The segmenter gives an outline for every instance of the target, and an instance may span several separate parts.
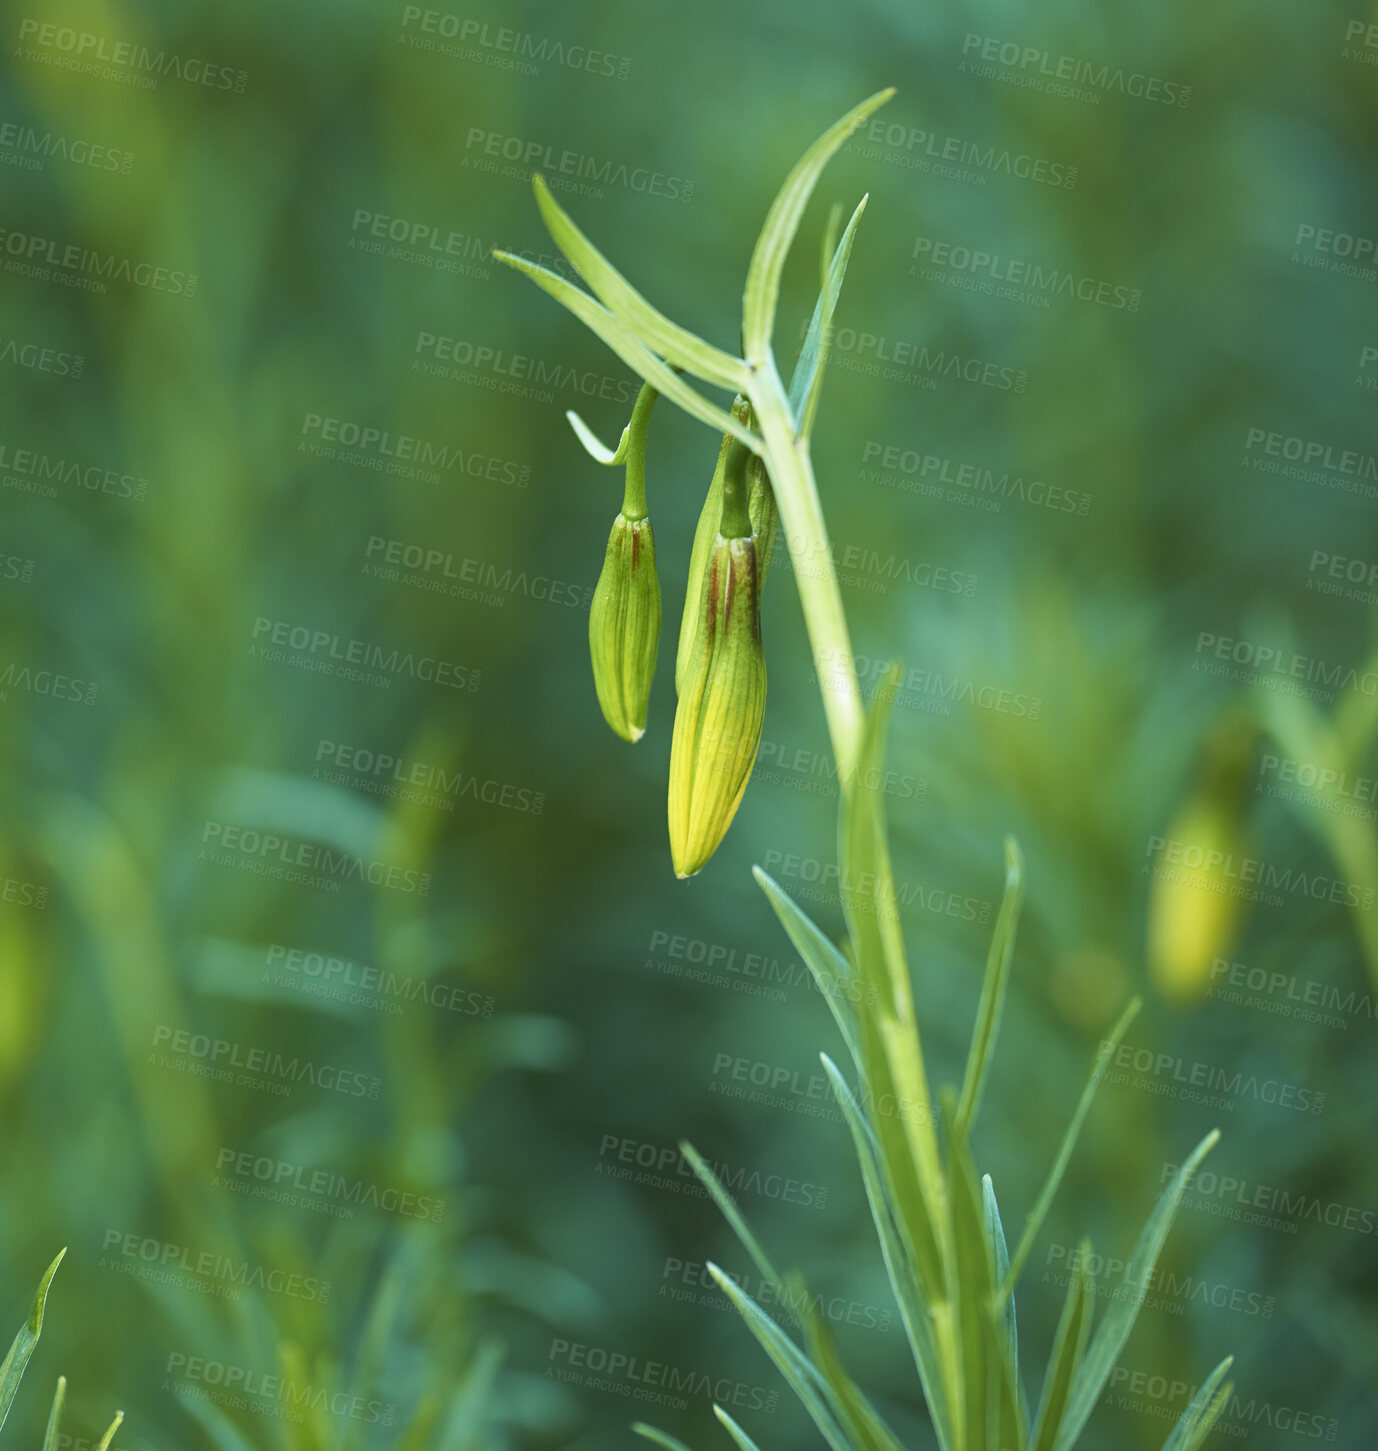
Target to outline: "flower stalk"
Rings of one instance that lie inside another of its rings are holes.
[[[1032,1416],[1019,1370],[1014,1290],[1060,1183],[1105,1066],[1138,1007],[1132,1003],[1102,1045],[1055,1162],[1010,1255],[991,1179],[975,1171],[971,1142],[1002,1014],[1022,894],[1024,864],[1013,841],[1006,842],[1006,882],[961,1088],[932,1096],[925,1069],[886,833],[883,791],[885,727],[898,682],[894,667],[866,710],[809,448],[835,309],[865,197],[838,239],[832,222],[822,252],[819,297],[788,389],[777,368],[772,343],[783,265],[822,167],[892,92],[882,92],[862,103],[820,137],[790,172],[767,215],[743,289],[742,356],[716,348],[656,311],[592,245],[537,178],[536,199],[553,238],[592,291],[511,253],[494,255],[528,276],[585,323],[651,386],[723,436],[717,466],[695,538],[676,669],[678,697],[669,782],[670,851],[678,876],[694,875],[717,848],[743,796],[760,739],[766,696],[758,601],[777,510],[790,552],[841,789],[839,879],[847,933],[843,951],[758,867],[757,879],[832,1012],[855,1069],[855,1088],[825,1054],[821,1058],[852,1137],[871,1211],[940,1451],[1068,1451],[1077,1443],[1132,1330],[1159,1252],[1191,1178],[1219,1135],[1209,1133],[1184,1160],[1151,1214],[1127,1263],[1125,1285],[1091,1331],[1096,1298],[1087,1272],[1074,1277],[1036,1411]],[[842,1366],[822,1317],[803,1310],[807,1355],[729,1277],[707,1268],[801,1398],[833,1451],[899,1451],[899,1442]],[[1230,1397],[1227,1359],[1211,1373],[1189,1405],[1163,1451],[1195,1451]],[[768,1282],[784,1287],[740,1211],[708,1165],[685,1144],[683,1152]],[[640,1424],[635,1430],[669,1451],[685,1451],[681,1442]],[[702,394],[693,380],[737,395],[729,410]],[[739,1449],[754,1451],[752,1438],[717,1408]],[[594,442],[573,418],[585,446],[606,462],[621,460]],[[801,1277],[790,1276],[791,1303],[811,1304]]]

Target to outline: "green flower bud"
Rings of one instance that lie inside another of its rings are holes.
[[[681,879],[698,873],[727,833],[743,796],[760,744],[765,711],[766,671],[760,627],[760,562],[746,504],[747,449],[735,443],[725,466],[722,522],[712,541],[705,563],[700,613],[686,660],[673,731],[669,785],[668,819],[674,869]]]
[[[604,453],[602,461],[626,463],[624,501],[610,531],[604,563],[591,604],[589,629],[590,653],[596,692],[604,718],[619,736],[633,744],[644,734],[649,698],[656,664],[662,610],[660,588],[656,572],[654,538],[645,503],[644,466],[645,440],[649,416],[657,395],[649,386],[643,386],[617,454]]]
[[[621,738],[634,743],[644,734],[649,697],[657,658],[661,616],[661,594],[655,566],[654,540],[649,518],[631,519],[619,512],[611,528],[602,572],[591,605],[589,635],[594,681],[599,703],[606,721]]]
[[[676,690],[682,690],[685,665],[704,606],[703,592],[706,564],[721,522],[724,476],[730,451],[735,440],[732,434],[724,434],[714,474],[697,524],[691,555],[687,589],[676,660]],[[759,585],[763,588],[773,554],[778,527],[778,510],[763,460],[753,454],[748,465],[750,527],[757,540]],[[751,427],[751,406],[738,394],[731,408],[732,416],[744,426]]]

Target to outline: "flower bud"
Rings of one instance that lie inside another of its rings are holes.
[[[681,879],[698,873],[726,834],[744,794],[761,740],[766,696],[766,669],[761,637],[759,557],[746,508],[746,449],[738,444],[728,465],[722,528],[715,534],[705,565],[700,614],[685,664],[672,739],[668,812],[673,867]]]
[[[704,608],[704,581],[708,557],[718,534],[721,521],[724,475],[730,451],[735,440],[733,435],[724,433],[715,469],[696,527],[691,554],[676,662],[676,691],[682,691],[686,663]],[[750,426],[750,405],[739,393],[731,406],[731,416],[744,426]]]
[[[614,732],[631,743],[644,735],[649,697],[656,664],[661,617],[661,595],[656,570],[653,532],[648,518],[630,519],[619,512],[610,531],[604,563],[591,604],[589,634],[594,683],[602,713]]]
[[[602,463],[625,463],[624,499],[609,536],[604,563],[591,604],[589,631],[591,661],[596,692],[605,720],[620,737],[634,743],[644,734],[650,693],[656,664],[661,617],[661,595],[656,571],[653,533],[646,509],[644,469],[647,427],[657,394],[647,385],[642,388],[617,452],[584,444]],[[588,431],[578,424],[581,440]]]

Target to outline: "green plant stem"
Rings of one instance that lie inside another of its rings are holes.
[[[777,502],[808,632],[832,748],[842,782],[851,779],[861,736],[863,716],[860,689],[830,544],[812,467],[808,439],[799,435],[785,390],[772,359],[754,369],[747,393],[761,431],[767,466]]]
[[[649,416],[658,396],[657,391],[648,383],[643,383],[636,400],[628,428],[625,470],[624,497],[621,512],[630,523],[647,518],[645,484],[645,456]]]

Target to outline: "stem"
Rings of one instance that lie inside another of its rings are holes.
[[[772,358],[754,375],[749,397],[763,437],[768,471],[774,489],[809,636],[833,752],[842,781],[850,780],[861,736],[863,716],[860,688],[826,526],[812,468],[808,440],[798,436],[792,411]]]
[[[659,394],[649,383],[642,383],[628,427],[627,452],[625,459],[625,478],[622,514],[629,522],[645,519],[647,515],[645,488],[645,465],[646,441],[650,413]]]

